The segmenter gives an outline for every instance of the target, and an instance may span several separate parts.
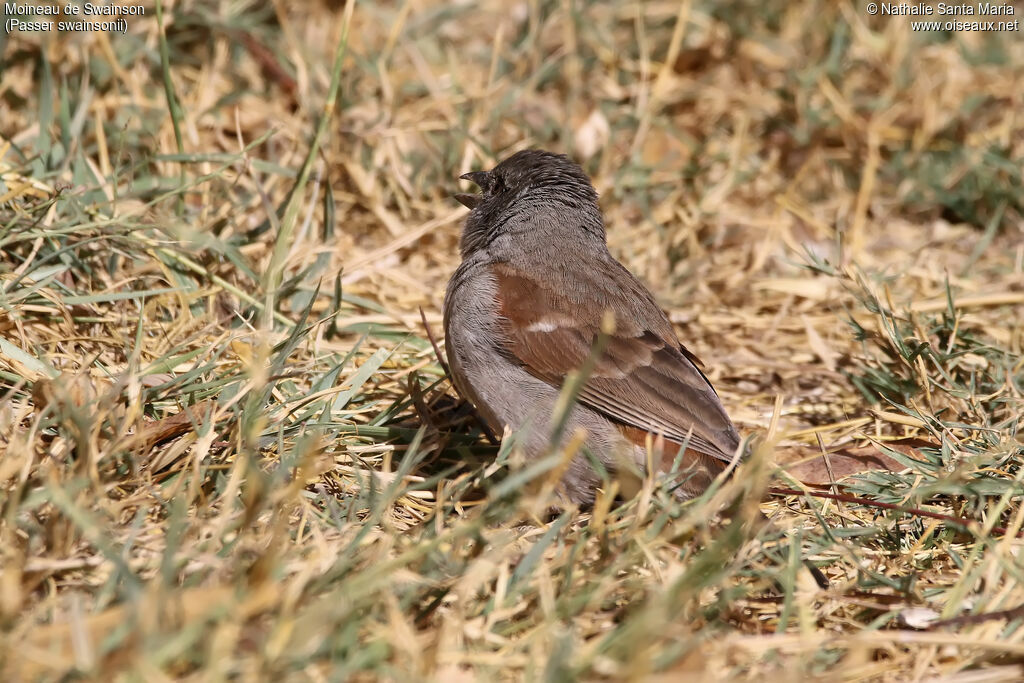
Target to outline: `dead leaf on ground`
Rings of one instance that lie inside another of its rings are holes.
[[[891,471],[899,471],[905,469],[905,465],[894,458],[880,451],[878,447],[872,444],[864,446],[850,446],[828,452],[829,464],[836,481],[861,473],[878,470]],[[826,485],[831,484],[833,480],[820,450],[809,446],[800,446],[791,448],[780,449],[777,462],[785,467],[788,474],[805,484]],[[917,448],[933,445],[921,439],[905,439],[885,444],[890,448],[912,458],[918,458]]]

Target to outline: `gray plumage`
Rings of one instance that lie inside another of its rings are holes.
[[[609,254],[606,243],[605,228],[594,188],[581,168],[566,157],[529,149],[514,155],[490,171],[466,174],[483,189],[480,195],[456,195],[470,209],[461,239],[462,262],[448,284],[444,308],[446,350],[454,382],[496,432],[508,425],[527,457],[536,457],[550,448],[552,414],[565,376],[584,362],[592,348],[606,311],[613,313],[616,327],[570,413],[565,435],[584,427],[587,447],[609,470],[619,469],[624,457],[642,470],[647,462],[647,434],[658,435],[654,469],[668,471],[682,443],[689,440],[678,494],[686,498],[700,493],[738,450],[739,437],[709,381],[699,369],[696,359],[679,343],[671,325],[646,288]],[[599,478],[583,455],[576,457],[563,478],[564,495],[577,503],[592,502]]]

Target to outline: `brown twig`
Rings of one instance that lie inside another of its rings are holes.
[[[813,497],[829,499],[841,502],[878,508],[900,512],[911,515],[936,519],[960,526],[969,531],[973,521],[961,517],[928,511],[918,508],[912,508],[868,499],[852,495],[833,493],[822,491],[801,491],[785,488],[770,488],[767,493],[774,495],[791,496],[798,496],[809,495]],[[1006,527],[992,527],[992,533],[1004,535],[1008,533]],[[1019,532],[1016,537],[1021,537],[1024,533]]]
[[[948,626],[972,625],[1000,619],[1015,619],[1024,616],[1024,604],[1010,609],[971,615],[966,615],[938,621],[931,624],[928,629],[935,629]]]
[[[262,68],[265,76],[274,81],[289,95],[294,96],[297,89],[297,84],[295,80],[280,63],[276,56],[263,43],[258,40],[250,32],[239,30],[237,34],[250,54]]]
[[[447,378],[451,383],[451,375],[450,370],[439,349],[439,346],[432,332],[422,307],[418,307],[422,323],[426,334],[433,348],[438,362]],[[455,392],[458,392],[457,387]]]

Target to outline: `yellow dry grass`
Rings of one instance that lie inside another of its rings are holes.
[[[0,36],[0,660],[8,680],[111,679],[653,680],[818,677],[833,680],[1020,680],[1024,643],[1020,560],[1024,278],[1024,43],[1019,32],[914,32],[909,17],[869,16],[859,3],[627,2],[316,2],[296,6],[210,0],[149,6],[124,35],[14,32]],[[438,334],[444,284],[456,265],[461,208],[449,198],[460,176],[530,145],[569,153],[583,163],[601,194],[612,252],[649,285],[707,371],[742,432],[770,435],[741,474],[685,506],[652,482],[626,502],[605,491],[592,511],[546,512],[559,454],[532,465],[486,443],[447,385],[419,317]],[[844,494],[904,509],[765,492],[795,486],[773,463],[816,483],[825,480],[821,450],[843,468],[842,454],[881,456],[883,469],[846,478]],[[820,592],[799,569],[802,557],[818,563],[834,585]],[[758,507],[777,520],[775,531],[751,527]]]

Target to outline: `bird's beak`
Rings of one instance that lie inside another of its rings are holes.
[[[477,171],[464,174],[459,179],[468,180],[479,186],[483,187],[489,176],[489,172],[485,171]]]
[[[480,203],[482,198],[480,194],[455,193],[454,198],[462,204],[471,210],[475,208]]]
[[[453,197],[462,204],[472,210],[482,201],[482,196],[478,194],[456,193]],[[487,171],[476,171],[463,174],[459,179],[468,180],[479,186],[483,187],[489,175]]]

